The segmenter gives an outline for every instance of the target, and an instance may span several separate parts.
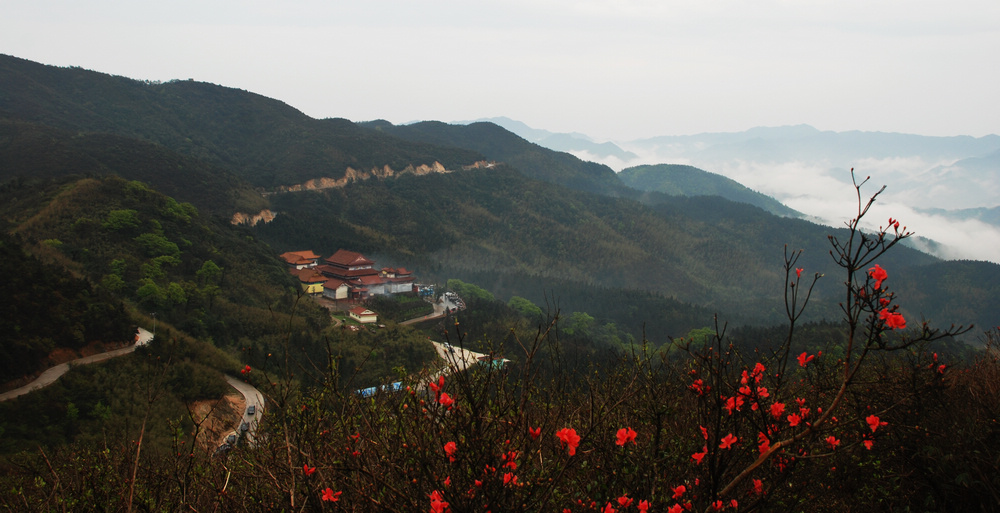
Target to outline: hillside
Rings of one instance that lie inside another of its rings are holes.
[[[310,179],[324,177],[341,178],[349,167],[360,169],[430,165],[437,161],[451,169],[483,159],[473,152],[403,142],[363,128],[343,119],[316,120],[281,102],[245,91],[192,81],[152,83],[111,76],[78,68],[58,68],[0,54],[0,117],[37,123],[73,132],[104,132],[154,142],[185,155],[223,166],[255,186],[269,188],[300,183]]]
[[[794,217],[801,217],[801,214],[772,198],[747,188],[737,182],[720,175],[712,173],[687,165],[661,164],[630,167],[621,171],[618,176],[627,186],[643,191],[655,191],[674,196],[719,196],[731,201],[753,205],[779,216]]]
[[[409,125],[396,126],[384,121],[365,123],[361,125],[409,141],[461,148],[482,154],[488,159],[507,163],[529,177],[560,185],[572,189],[608,195],[628,195],[627,191],[616,178],[614,171],[604,165],[583,161],[567,153],[557,152],[530,142],[495,124],[482,122],[465,125],[452,125],[435,121],[422,122]]]

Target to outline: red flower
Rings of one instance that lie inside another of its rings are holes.
[[[247,374],[251,372],[251,367],[248,365],[247,365],[241,370],[241,374]]]
[[[668,513],[682,513],[683,509],[681,505],[679,504],[675,504],[668,509]]]
[[[729,449],[733,444],[737,442],[737,437],[730,433],[725,436],[721,441],[719,448],[724,449]]]
[[[699,426],[700,429],[705,440],[708,440],[708,430],[703,426]]]
[[[637,504],[637,508],[641,513],[645,513],[648,511],[649,505],[648,501],[646,500],[642,500]]]
[[[617,501],[621,507],[626,508],[630,505],[632,504],[633,500],[632,498],[627,497],[627,495],[624,495],[617,498]]]
[[[836,449],[838,445],[839,447],[840,442],[841,441],[834,437],[836,436],[831,435],[826,438],[827,445],[828,444],[829,445],[831,449]]]
[[[454,403],[454,399],[446,393],[441,393],[439,399],[439,403],[443,406],[450,407]]]
[[[762,432],[758,432],[759,448],[759,452],[762,454],[770,449],[770,441],[766,435]]]
[[[439,491],[435,490],[430,494],[431,513],[444,513],[451,510],[449,508],[449,503],[443,500],[443,495]]]
[[[443,482],[444,486],[446,487],[450,487],[451,483],[451,481],[450,476],[447,476]]]
[[[793,413],[787,417],[787,419],[791,427],[794,427],[798,425],[801,420],[801,417],[797,414]]]
[[[702,452],[700,452],[692,454],[691,458],[695,461],[696,464],[700,464],[705,456],[706,456],[708,452],[707,445],[705,448],[704,446]]]
[[[637,434],[631,427],[626,428],[622,428],[617,431],[617,437],[616,444],[619,446],[624,446],[626,443],[631,442],[635,443],[635,441]]]
[[[713,503],[712,502],[712,507],[715,511],[719,511],[723,509],[724,509],[724,505],[723,501],[719,500],[718,500]]]
[[[802,273],[804,269],[800,268],[796,268],[796,277],[799,278],[800,278]]]
[[[696,392],[698,395],[702,395],[704,393],[703,380],[699,378],[694,380],[692,384],[688,386],[689,389]]]
[[[444,385],[445,380],[443,375],[441,375],[437,383],[433,382],[433,381],[428,383],[429,388],[436,393],[440,392]]]
[[[563,428],[556,433],[556,435],[560,440],[562,444],[565,444],[568,450],[568,456],[574,456],[580,441],[580,437],[573,428]]]
[[[503,481],[504,485],[513,485],[517,483],[517,476],[509,472],[504,474]]]
[[[873,441],[871,440],[864,440],[863,443],[867,450],[870,450],[873,444]]]
[[[316,468],[314,467],[309,467],[306,463],[303,467],[304,475],[309,476],[311,475],[315,472]]]
[[[800,366],[802,367],[806,367],[806,364],[813,360],[814,356],[816,355],[809,355],[808,356],[806,352],[804,352],[797,358]]]
[[[453,462],[457,459],[454,456],[457,450],[457,445],[454,441],[450,441],[445,444],[443,448],[448,457],[451,462]]]
[[[879,416],[871,415],[866,418],[866,422],[867,422],[872,432],[876,431],[878,427],[887,425],[888,423],[880,420]]]
[[[610,502],[608,502],[605,507],[602,511],[602,513],[616,513],[617,510],[614,508]]]
[[[683,485],[679,485],[678,487],[674,488],[672,488],[673,494],[673,499],[679,499],[686,491],[686,487]]]
[[[528,429],[532,439],[537,439],[541,434],[541,427],[533,428],[529,427]]]
[[[877,264],[875,266],[869,269],[869,277],[875,281],[874,289],[880,289],[883,281],[887,279],[887,272]]]
[[[764,491],[762,481],[759,479],[753,479],[753,481],[754,493],[758,495],[763,495]]]
[[[339,497],[342,493],[342,491],[334,492],[331,488],[327,487],[322,493],[322,497],[321,497],[323,501],[335,502],[339,501]]]
[[[776,402],[771,405],[770,412],[773,416],[777,419],[781,417],[785,410],[785,404]]]

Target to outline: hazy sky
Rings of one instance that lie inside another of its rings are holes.
[[[892,131],[930,135],[981,135],[1000,132],[1000,65],[1000,3],[996,0],[717,0],[583,1],[578,0],[436,1],[262,1],[0,0],[0,52],[48,64],[80,67],[146,80],[195,79],[248,90],[284,101],[314,117],[344,117],[356,121],[382,118],[397,123],[426,119],[446,121],[505,116],[551,131],[579,131],[600,139],[625,139],[805,123],[824,130]]]

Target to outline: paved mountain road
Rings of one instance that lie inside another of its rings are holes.
[[[6,401],[29,393],[49,385],[53,383],[70,369],[71,365],[78,365],[98,362],[134,352],[137,347],[144,345],[153,338],[153,334],[147,330],[139,328],[136,336],[135,343],[127,347],[81,358],[57,365],[44,371],[32,382],[22,387],[0,394],[0,401]]]

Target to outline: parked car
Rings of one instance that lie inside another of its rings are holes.
[[[242,422],[239,429],[240,429],[240,431],[245,433],[246,432],[249,430],[249,423],[244,421],[245,422]]]
[[[238,438],[238,436],[236,433],[232,433],[226,437],[226,443],[230,445],[231,445],[235,444]]]
[[[255,415],[255,411],[256,411],[255,405],[249,405],[246,411],[247,415]]]

